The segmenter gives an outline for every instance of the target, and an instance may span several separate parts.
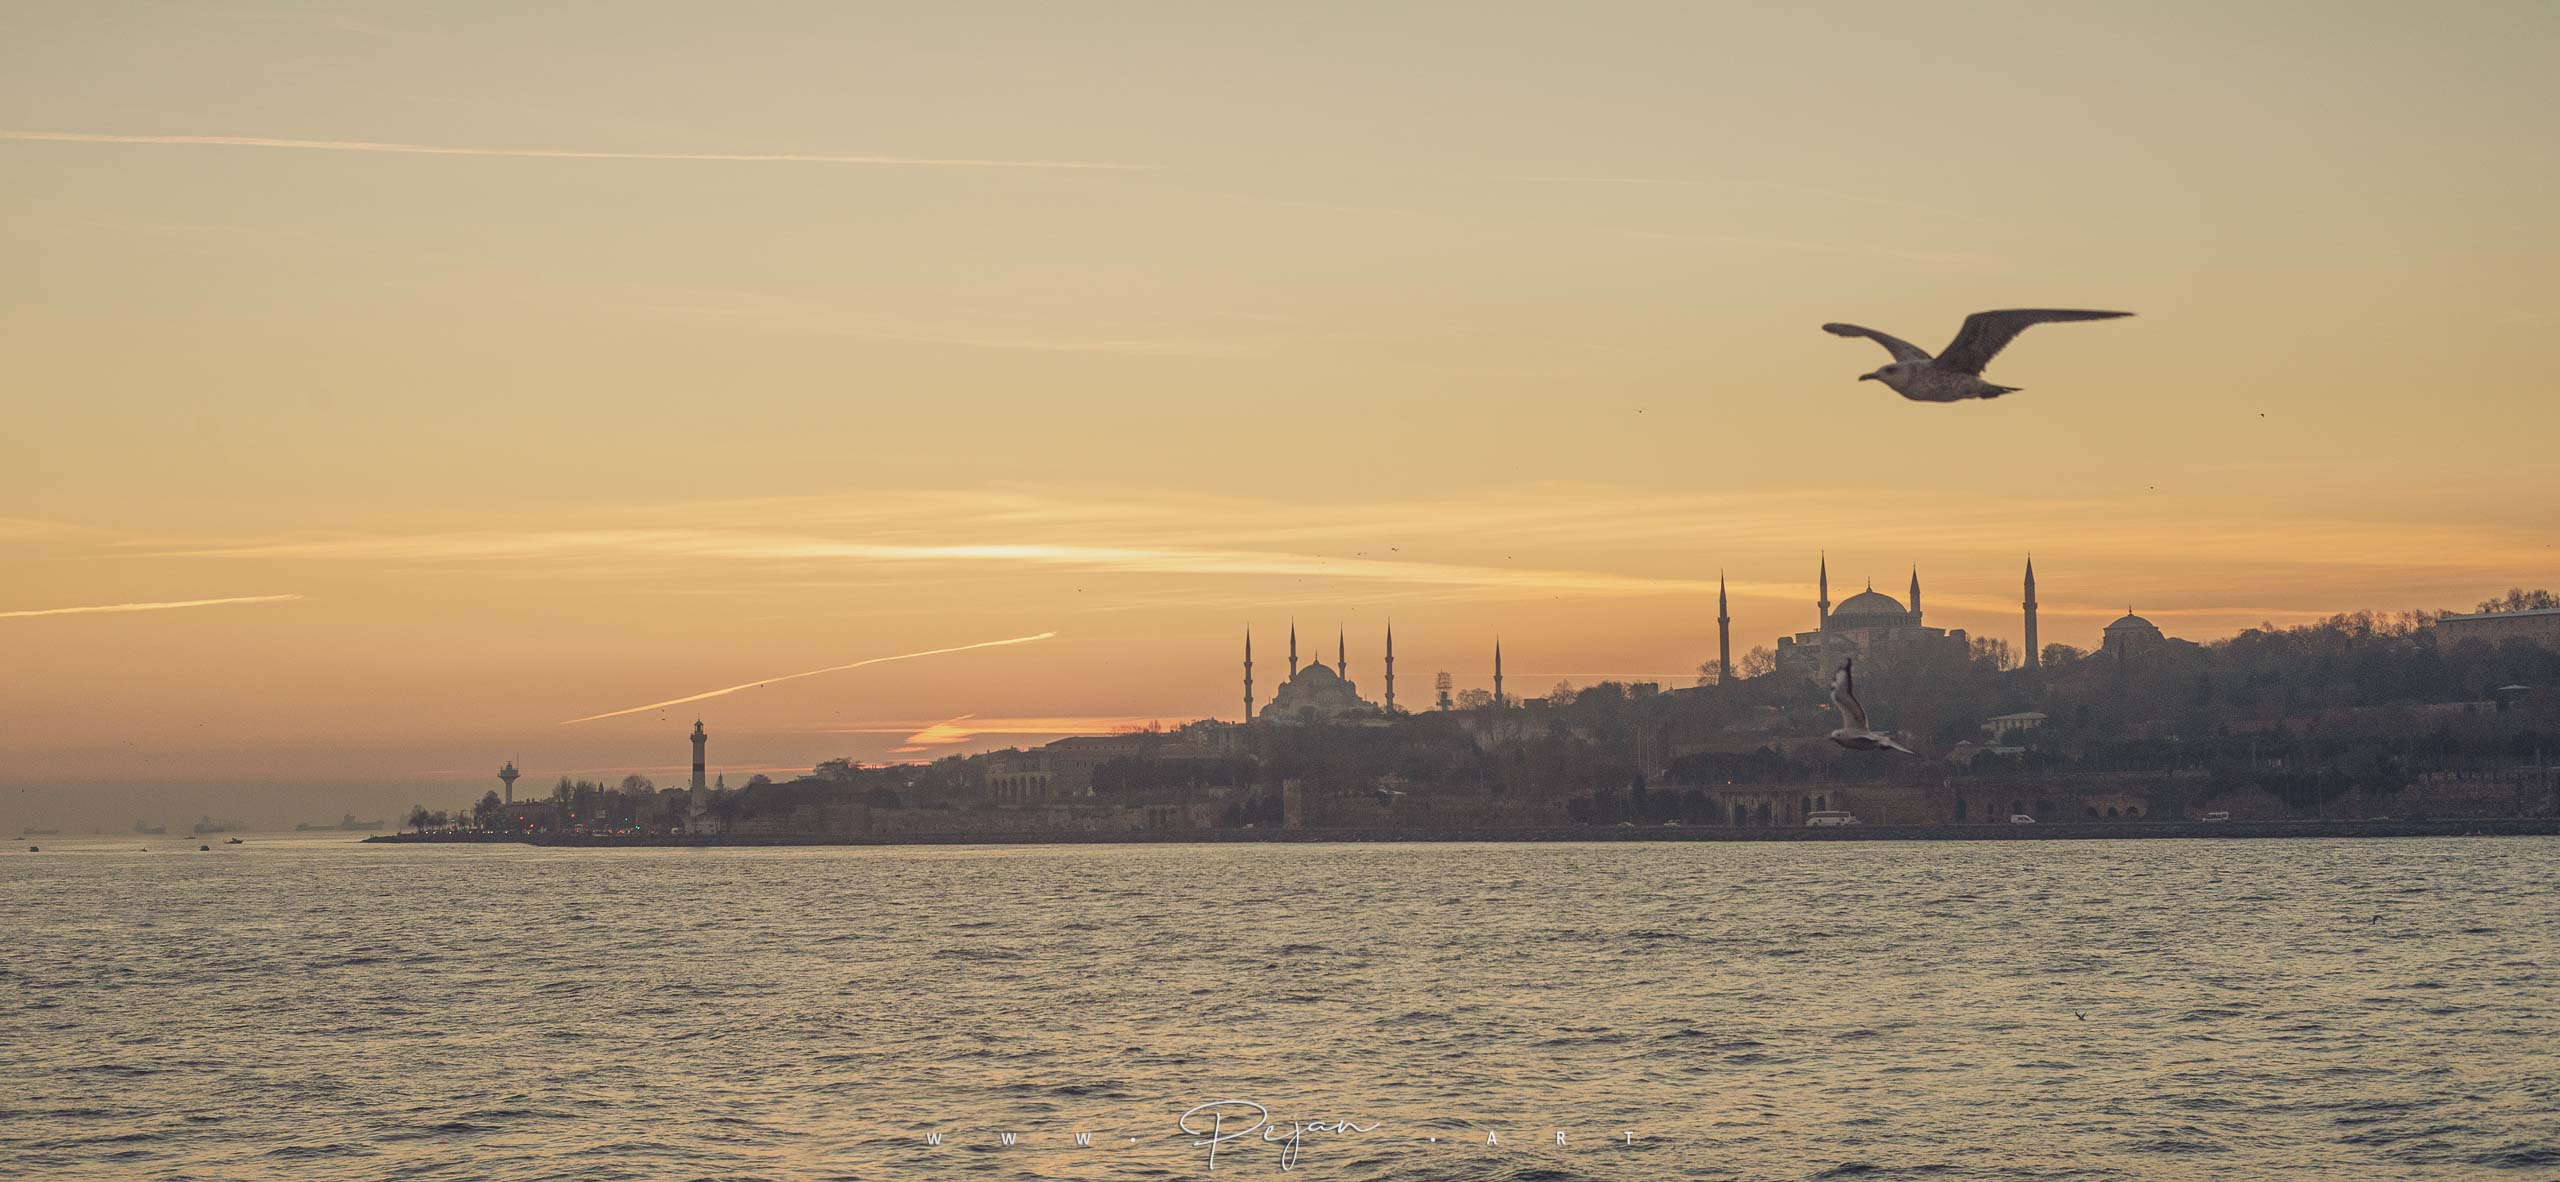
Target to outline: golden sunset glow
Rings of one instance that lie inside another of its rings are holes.
[[[2542,54],[2560,28],[2550,4],[2401,5],[1901,6],[1172,7],[1109,37],[1076,5],[641,5],[599,10],[38,3],[0,18],[0,237],[10,430],[0,445],[0,703],[15,737],[0,784],[121,816],[121,792],[310,785],[403,804],[419,782],[681,767],[697,712],[722,770],[921,758],[1237,712],[1247,631],[1268,693],[1294,620],[1303,653],[1372,679],[1390,616],[1403,685],[1484,685],[1498,634],[1516,686],[1686,672],[1712,656],[1720,574],[1740,649],[1812,626],[1817,555],[1840,593],[1924,581],[1932,623],[2018,641],[2021,566],[2035,556],[2045,640],[2085,645],[2128,606],[2189,639],[2356,609],[2462,608],[2508,587],[2560,584],[2551,484],[2560,105]],[[2133,319],[2035,328],[1998,359],[1999,401],[1919,406],[1857,379],[1884,355],[1817,326],[1848,319],[1940,346],[1970,310],[2025,306],[2126,308]]]

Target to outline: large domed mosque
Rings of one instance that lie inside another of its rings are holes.
[[[1817,629],[1778,639],[1777,665],[1779,672],[1826,682],[1844,659],[1853,658],[1884,668],[1922,655],[1934,648],[1962,657],[1971,650],[1966,631],[1931,628],[1923,624],[1920,581],[1915,568],[1909,586],[1909,606],[1869,587],[1834,606],[1829,599],[1827,557],[1820,560],[1817,589]],[[2029,614],[2032,621],[2032,567],[2028,576]],[[2034,634],[2029,623],[2030,646]]]
[[[1289,634],[1289,664],[1291,672],[1267,705],[1256,708],[1252,696],[1250,637],[1246,649],[1246,705],[1250,719],[1277,724],[1300,725],[1382,719],[1394,708],[1392,627],[1387,634],[1386,708],[1361,698],[1354,683],[1348,678],[1342,638],[1338,633],[1336,666],[1329,667],[1319,660],[1299,666],[1294,623]]]

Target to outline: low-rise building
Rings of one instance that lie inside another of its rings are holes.
[[[2560,607],[2522,610],[2472,613],[2444,616],[2435,623],[2440,648],[2472,640],[2480,640],[2494,645],[2518,641],[2560,650]]]
[[[1996,716],[1987,720],[1983,725],[1995,738],[2015,733],[2039,728],[2048,721],[2048,716],[2042,712],[2027,711]]]

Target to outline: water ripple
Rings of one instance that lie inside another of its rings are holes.
[[[1172,1123],[1191,1104],[1250,1097],[1285,1119],[1352,1119],[1379,1130],[1307,1137],[1297,1174],[1356,1182],[1806,1179],[2544,1178],[2560,1163],[2560,1091],[2546,1057],[2560,1039],[2547,840],[1101,847],[653,850],[373,847],[262,839],[199,857],[70,844],[0,861],[0,928],[13,934],[0,1001],[0,1159],[30,1173],[223,1179],[1198,1178],[1204,1156]],[[1275,1177],[1277,1148],[1240,1141],[1219,1166]]]

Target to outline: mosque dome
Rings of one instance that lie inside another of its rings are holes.
[[[2105,633],[2136,632],[2159,635],[2160,629],[2144,617],[2128,612],[2127,614],[2106,626]]]
[[[1859,616],[1870,617],[1883,616],[1900,617],[1908,614],[1902,603],[1889,596],[1870,589],[1849,597],[1834,608],[1831,614],[1835,617],[1848,617]]]
[[[1272,700],[1257,715],[1265,721],[1288,724],[1328,722],[1380,716],[1379,708],[1359,697],[1355,686],[1332,667],[1318,660],[1298,668],[1279,688]]]

